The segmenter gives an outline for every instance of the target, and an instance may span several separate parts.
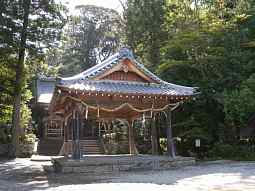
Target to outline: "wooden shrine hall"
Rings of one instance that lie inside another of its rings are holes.
[[[88,119],[95,119],[98,123],[103,120],[121,119],[126,121],[128,125],[128,136],[129,154],[137,154],[136,144],[134,140],[134,133],[133,122],[138,119],[155,118],[157,113],[163,112],[167,118],[167,122],[166,126],[167,130],[167,149],[170,156],[175,157],[174,142],[173,143],[171,124],[171,113],[178,105],[186,100],[191,99],[196,93],[196,88],[188,87],[177,85],[163,81],[135,59],[131,51],[127,48],[121,48],[119,51],[102,62],[77,75],[71,77],[58,79],[55,88],[49,108],[50,115],[55,116],[60,116],[63,131],[63,145],[61,151],[61,155],[70,155],[75,159],[80,159],[82,155],[86,155],[86,150],[81,154],[80,141],[94,135],[99,133],[91,132],[89,125],[84,125]],[[157,151],[155,138],[152,133],[152,154],[156,154]]]

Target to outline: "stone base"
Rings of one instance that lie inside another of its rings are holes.
[[[84,156],[84,158],[80,160],[76,160],[64,158],[53,158],[52,161],[55,172],[70,173],[85,173],[92,174],[113,173],[122,171],[143,170],[164,170],[182,166],[193,165],[195,164],[195,159],[191,157],[179,157],[173,158],[166,156],[139,155],[100,155],[94,156],[90,155],[88,156]]]

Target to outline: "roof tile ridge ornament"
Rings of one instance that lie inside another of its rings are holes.
[[[133,51],[128,47],[124,47],[120,48],[118,52],[119,52],[119,58],[126,58],[135,59],[134,56]]]
[[[119,49],[119,58],[126,59],[124,58],[128,58],[132,60],[136,66],[137,66],[144,72],[151,77],[151,78],[160,83],[164,83],[164,81],[160,79],[160,78],[150,71],[142,64],[138,62],[134,56],[133,51],[128,47],[123,47]]]

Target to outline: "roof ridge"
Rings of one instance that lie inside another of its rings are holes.
[[[150,84],[150,86],[157,86],[157,87],[161,86],[167,88],[184,91],[183,90],[195,92],[197,88],[178,85],[164,81],[155,74],[148,69],[141,63],[139,62],[135,59],[131,50],[125,47],[121,48],[120,48],[118,52],[109,57],[104,61],[80,73],[71,77],[65,78],[61,78],[60,83],[60,84],[77,83],[82,83],[81,80],[88,80],[87,82],[91,81],[91,77],[94,77],[100,74],[106,70],[113,67],[115,65],[119,63],[118,61],[122,59],[128,58],[129,59],[133,62],[137,68],[143,71],[146,75],[154,80],[160,84],[154,83],[139,83],[132,81],[123,81],[119,80],[114,82],[109,80],[107,81],[97,81],[98,83],[105,82],[117,83],[126,84],[134,84],[145,85]]]
[[[140,63],[135,59],[131,50],[125,47],[123,48],[122,48],[117,52],[113,55],[108,58],[104,61],[82,72],[76,75],[70,77],[62,78],[61,79],[62,83],[64,81],[70,81],[83,79],[91,77],[94,77],[100,73],[101,73],[107,69],[108,69],[109,66],[112,67],[118,63],[118,60],[127,58],[133,61],[134,64],[140,69],[144,72],[150,77],[159,83],[164,81],[161,79],[149,70],[142,64]]]
[[[73,76],[69,77],[65,77],[60,79],[65,81],[72,80],[77,80],[77,78],[79,79],[85,76],[84,75],[84,74],[92,72],[92,71],[101,67],[104,67],[106,64],[106,66],[110,64],[113,60],[118,58],[118,54],[119,54],[118,52],[108,58],[102,62],[95,65],[90,68],[89,68],[82,72]]]

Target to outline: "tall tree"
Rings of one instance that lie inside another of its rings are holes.
[[[63,6],[55,4],[54,0],[48,1],[43,1],[39,0],[35,1],[27,0],[17,1],[4,0],[0,2],[0,12],[1,10],[0,19],[0,27],[1,31],[0,40],[0,54],[5,58],[0,61],[5,61],[10,69],[14,71],[14,80],[13,94],[12,92],[13,99],[12,132],[12,137],[13,149],[11,155],[15,158],[19,152],[19,143],[21,127],[21,121],[20,117],[21,113],[21,105],[24,98],[24,93],[28,72],[26,69],[26,65],[33,64],[33,60],[44,53],[45,49],[55,45],[57,41],[65,20],[63,16]]]
[[[12,126],[13,124],[12,131],[12,139],[13,149],[12,153],[13,156],[17,156],[19,153],[19,145],[20,125],[20,118],[21,114],[20,110],[21,106],[22,86],[23,77],[24,69],[25,54],[27,37],[27,31],[28,25],[29,15],[31,0],[24,0],[23,3],[20,8],[23,9],[23,20],[22,29],[20,35],[21,35],[19,48],[18,49],[18,58],[15,73],[16,73],[15,77],[14,98],[13,113],[13,117]]]
[[[60,70],[60,75],[72,75],[82,71],[96,64],[103,56],[99,57],[103,51],[107,48],[113,52],[120,46],[122,33],[122,21],[120,16],[117,11],[111,9],[89,5],[75,7],[79,14],[76,16],[72,16],[66,28],[65,33],[62,40],[63,44],[62,50],[59,50],[62,55],[60,62],[62,64]]]
[[[254,13],[251,13],[252,7],[249,0],[238,0],[233,3],[233,1],[201,1],[194,8],[194,1],[188,0],[168,1],[167,7],[168,11],[165,25],[168,32],[168,42],[161,48],[162,62],[157,71],[164,79],[181,84],[200,87],[201,94],[199,100],[195,104],[190,104],[191,113],[187,119],[180,117],[180,124],[187,120],[194,122],[186,124],[188,132],[192,133],[191,128],[198,129],[196,128],[204,129],[214,142],[222,138],[222,131],[224,131],[224,126],[230,127],[231,125],[225,117],[227,111],[231,114],[229,107],[234,99],[230,92],[237,90],[240,86],[254,71],[254,51],[252,44],[254,38],[251,31],[254,31],[253,22]],[[227,90],[230,100],[226,100],[228,96],[223,96]]]
[[[163,27],[165,16],[165,0],[152,0],[148,1],[144,0],[139,1],[135,0],[127,0],[124,12],[125,27],[126,35],[126,42],[147,65],[150,69],[154,69],[160,62],[161,57],[160,56],[160,49],[162,45],[166,38],[166,34]]]

